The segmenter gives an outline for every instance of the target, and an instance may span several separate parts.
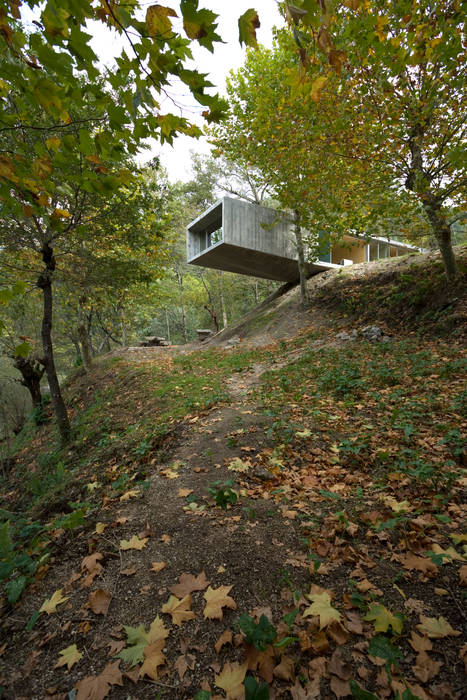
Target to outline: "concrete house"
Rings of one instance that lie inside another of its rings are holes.
[[[273,209],[229,197],[223,197],[187,226],[187,262],[194,265],[286,282],[298,280],[297,252],[291,216]],[[331,246],[323,244],[316,259],[307,263],[310,276],[329,269],[339,268],[345,265],[401,255],[421,249],[408,244],[378,237],[364,237],[345,235],[339,242]]]

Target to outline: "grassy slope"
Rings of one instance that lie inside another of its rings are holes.
[[[430,618],[445,617],[457,630],[465,568],[462,558],[462,470],[466,413],[465,362],[461,352],[463,288],[447,289],[436,258],[423,266],[412,260],[371,266],[362,278],[357,269],[313,280],[312,312],[298,312],[294,290],[263,308],[223,337],[239,334],[253,341],[268,329],[268,337],[286,334],[290,317],[304,329],[295,336],[261,349],[228,351],[216,347],[186,355],[156,354],[154,361],[138,364],[128,356],[103,359],[89,378],[79,373],[67,383],[66,395],[72,411],[75,438],[68,451],[55,447],[55,433],[49,424],[36,432],[30,424],[18,439],[16,469],[6,480],[2,502],[4,526],[1,531],[7,596],[13,601],[27,582],[37,580],[31,590],[52,593],[40,579],[54,574],[54,563],[76,534],[88,535],[103,511],[111,512],[150,487],[150,478],[162,462],[168,461],[193,425],[217,407],[230,404],[227,379],[241,375],[258,362],[267,370],[249,395],[257,414],[269,420],[268,442],[250,453],[250,468],[265,467],[275,475],[269,487],[240,473],[235,484],[251,498],[275,503],[276,516],[295,528],[306,546],[297,556],[310,566],[309,582],[299,593],[307,593],[311,582],[333,593],[337,610],[353,609],[360,619],[382,611],[377,606],[404,616],[404,632],[400,633],[397,622],[380,626],[387,654],[402,647],[405,657],[397,677],[410,679],[420,697],[438,697],[430,687],[443,682],[455,698],[460,670],[460,638],[454,634],[435,644],[434,663],[441,663],[437,674],[430,675],[430,661],[416,659],[408,636],[420,622],[420,613]],[[347,616],[342,633],[307,630],[302,600],[292,633],[302,639],[287,652],[305,687],[314,681],[311,673],[302,669],[317,654],[328,658],[337,643],[345,657],[349,634],[365,634],[359,641],[368,644],[374,624],[367,622],[363,633],[354,632]],[[378,320],[394,335],[390,343],[373,346],[364,342],[340,345],[333,342],[336,330]],[[12,611],[4,599],[4,614],[7,624],[28,612],[28,590]],[[371,674],[366,685],[387,698],[391,692]],[[293,678],[276,674],[274,684],[287,693]],[[322,688],[333,698],[332,674],[323,675]],[[209,452],[210,436],[200,436],[199,451]],[[235,431],[222,437],[236,453]],[[353,679],[365,678],[350,657]],[[212,509],[205,490],[196,500]],[[29,635],[22,625],[17,632],[24,645]],[[9,662],[7,653],[2,682],[8,681]],[[347,684],[348,673],[335,676]],[[288,575],[293,589],[293,565]],[[307,631],[309,643],[301,637]]]

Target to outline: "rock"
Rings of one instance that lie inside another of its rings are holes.
[[[146,336],[140,344],[141,347],[166,347],[171,344],[163,337],[151,336]]]
[[[233,337],[229,339],[226,343],[225,347],[228,348],[237,346],[241,342],[241,338],[238,336],[233,336]]]
[[[262,467],[255,467],[252,473],[253,476],[261,480],[262,481],[271,481],[275,479],[275,477],[271,472],[266,469]]]
[[[198,339],[200,342],[204,342],[206,340],[210,338],[214,335],[213,331],[209,329],[197,329]]]
[[[380,327],[372,325],[364,327],[360,329],[360,332],[363,337],[370,342],[377,342],[382,340],[384,333]]]
[[[340,332],[336,335],[336,339],[342,341],[346,342],[350,342],[354,341],[358,339],[358,333],[357,329],[353,329],[349,334],[345,331]]]

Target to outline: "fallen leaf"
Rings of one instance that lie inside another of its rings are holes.
[[[164,534],[160,536],[160,541],[164,543],[170,543],[172,539],[168,534]]]
[[[225,691],[227,700],[242,700],[245,693],[243,683],[247,669],[247,664],[245,663],[241,665],[228,662],[224,666],[219,675],[215,675],[215,685]]]
[[[341,621],[341,615],[339,611],[332,607],[331,602],[331,596],[326,592],[322,593],[309,594],[306,597],[313,602],[303,613],[303,617],[312,616],[319,616],[320,622],[320,629],[322,629],[328,625],[334,620]]]
[[[426,575],[436,575],[438,571],[438,567],[431,560],[426,557],[421,557],[417,556],[411,552],[410,552],[403,556],[399,557],[399,560],[403,567],[409,570],[417,570],[421,572]]]
[[[152,679],[157,681],[158,675],[158,667],[165,664],[166,658],[162,650],[165,645],[165,640],[162,639],[146,646],[144,650],[144,661],[139,673],[140,677],[142,678],[146,675]]]
[[[105,530],[108,525],[106,523],[98,522],[96,525],[94,532],[97,534],[102,534]]]
[[[127,501],[140,495],[140,493],[139,489],[131,489],[123,494],[119,499],[122,503],[123,502]]]
[[[289,681],[293,682],[294,678],[294,662],[291,658],[284,655],[281,660],[280,664],[275,667],[273,671],[274,676],[284,681]]]
[[[332,676],[330,682],[330,687],[332,691],[336,696],[338,698],[342,698],[347,697],[352,695],[350,688],[349,682],[341,679],[336,676]]]
[[[370,607],[368,612],[363,619],[366,621],[374,621],[374,626],[375,632],[387,632],[390,626],[391,626],[394,633],[398,634],[402,633],[403,622],[401,618],[395,616],[381,604],[372,604]]]
[[[328,667],[328,672],[336,676],[345,681],[349,680],[352,676],[352,670],[351,666],[347,663],[343,659],[340,651],[336,649],[333,654],[329,662]]]
[[[147,646],[160,641],[164,642],[170,633],[165,627],[161,618],[157,615],[147,632],[142,624],[136,628],[129,626],[123,626],[127,637],[127,642],[128,646],[117,654],[118,658],[122,659],[126,663],[130,664],[130,666],[134,666],[138,663],[144,661],[144,651]]]
[[[207,602],[207,603],[203,612],[204,617],[208,619],[217,619],[221,620],[223,616],[222,608],[227,607],[236,611],[237,607],[235,602],[228,594],[232,588],[232,586],[221,586],[217,589],[212,589],[209,585],[209,587],[204,594],[204,598]]]
[[[67,601],[70,597],[62,597],[62,589],[60,589],[55,592],[50,599],[46,599],[45,601],[39,610],[39,613],[44,612],[48,614],[55,613],[58,605],[62,604]]]
[[[180,599],[175,596],[171,595],[167,603],[162,608],[162,612],[171,615],[173,623],[180,627],[183,622],[193,619],[195,619],[195,614],[190,609],[192,601],[191,595],[189,594]]]
[[[196,577],[190,574],[182,573],[179,579],[179,583],[174,585],[169,589],[173,594],[179,598],[181,598],[195,591],[204,590],[209,584],[204,571]]]
[[[121,575],[130,576],[136,574],[138,568],[136,564],[133,565],[133,566],[126,569],[121,570],[120,573]]]
[[[460,585],[464,587],[467,586],[467,565],[463,565],[465,566],[460,567],[459,572]]]
[[[453,629],[449,623],[444,617],[434,618],[430,618],[420,615],[421,624],[416,625],[418,630],[430,638],[436,639],[437,638],[443,638],[449,636],[459,636],[461,632]]]
[[[112,597],[110,592],[106,591],[103,589],[98,589],[90,593],[88,599],[88,603],[91,610],[96,614],[102,615],[106,616],[110,602]]]
[[[156,573],[158,573],[163,570],[166,566],[166,563],[164,562],[152,562],[152,566],[151,570]]]
[[[439,673],[442,663],[436,661],[427,655],[426,651],[421,651],[416,658],[416,664],[411,668],[416,678],[424,683],[429,681]]]
[[[95,577],[103,570],[103,566],[99,562],[103,559],[103,555],[99,552],[94,552],[94,553],[84,558],[81,564],[81,571],[88,571],[88,575],[82,580],[81,587],[87,587],[91,585]]]
[[[185,489],[181,488],[178,490],[177,497],[181,498],[185,498],[189,496],[192,492],[193,494],[193,489]]]
[[[130,550],[128,549],[142,550],[146,545],[148,538],[140,539],[137,535],[133,535],[130,540],[121,540],[119,545],[121,550]]]
[[[411,638],[409,641],[409,643],[415,651],[419,652],[432,650],[432,644],[428,637],[424,636],[420,636],[415,633],[412,630],[411,634]]]
[[[223,646],[227,644],[232,644],[232,632],[229,628],[223,632],[223,633],[219,638],[216,643],[215,645],[215,649],[218,655]]]
[[[54,668],[58,668],[66,665],[69,670],[81,659],[83,655],[77,648],[76,643],[59,652],[62,658],[58,661]]]
[[[109,693],[113,685],[123,686],[123,682],[122,675],[119,669],[120,662],[118,662],[109,663],[98,676],[88,676],[79,681],[75,687],[77,691],[76,700],[103,700]]]

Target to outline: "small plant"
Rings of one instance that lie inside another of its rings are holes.
[[[264,651],[269,645],[273,644],[277,636],[276,628],[272,625],[268,618],[263,614],[260,618],[258,623],[250,616],[245,613],[238,619],[238,628],[244,633],[247,644],[253,645],[258,651]]]
[[[235,485],[231,479],[224,482],[220,481],[215,482],[208,488],[208,492],[215,501],[216,505],[220,507],[224,510],[226,510],[228,505],[234,505],[238,499],[237,493],[231,488]]]

